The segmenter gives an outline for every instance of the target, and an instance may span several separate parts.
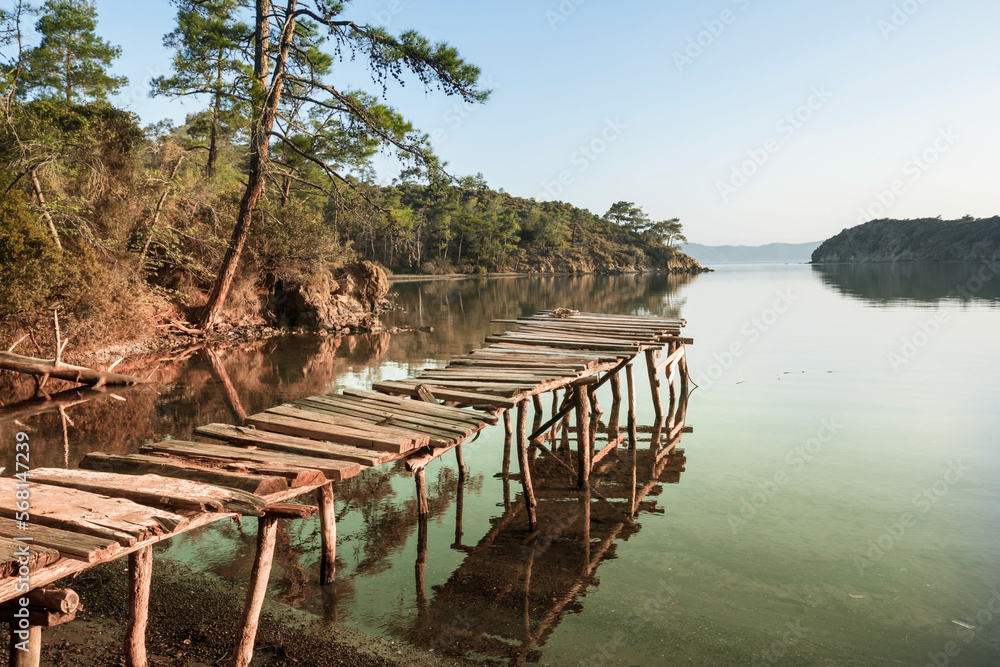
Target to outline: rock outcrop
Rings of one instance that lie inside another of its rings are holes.
[[[368,260],[347,265],[335,275],[326,272],[307,276],[296,280],[285,278],[276,280],[267,300],[265,316],[272,324],[283,327],[312,329],[373,328],[378,327],[378,310],[387,305],[385,298],[389,289],[388,277],[381,268]]]

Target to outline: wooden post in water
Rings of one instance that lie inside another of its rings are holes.
[[[536,503],[531,478],[527,447],[527,400],[523,400],[518,404],[517,423],[517,445],[520,477],[529,520],[529,530],[534,530],[536,523]]]
[[[628,401],[627,425],[628,431],[629,448],[632,450],[636,449],[637,434],[636,399],[634,377],[634,368],[632,364],[628,364],[625,368],[626,374]]]
[[[426,607],[425,573],[428,551],[428,526],[427,515],[423,513],[418,520],[417,551],[417,557],[415,563],[415,573],[416,599],[418,610],[422,613]]]
[[[589,407],[589,386],[584,383],[575,387],[575,394],[577,417],[578,455],[578,485],[582,489],[589,484],[592,448],[590,440]]]
[[[505,433],[502,473],[505,475],[509,475],[510,461],[510,453],[513,434],[513,429],[511,421],[510,410],[504,410],[503,415],[504,419]]]
[[[152,546],[148,545],[128,555],[128,615],[126,623],[124,643],[124,658],[127,667],[147,667],[148,663],[145,642],[148,617],[153,564],[153,553]]]
[[[618,373],[616,372],[610,377],[610,382],[613,398],[613,406],[621,403],[621,381]]]
[[[455,541],[453,547],[462,547],[463,530],[464,492],[464,485],[460,479],[457,486],[456,503],[456,512]]]
[[[467,470],[462,451],[462,444],[455,447],[456,453],[458,472],[458,482],[460,486],[465,480]]]
[[[245,604],[240,621],[237,640],[229,667],[248,667],[253,657],[255,639],[272,565],[277,533],[277,518],[265,515],[259,518],[255,557],[250,577]]]
[[[676,389],[675,385],[676,377],[674,371],[675,362],[666,364],[665,371],[665,375],[669,392],[669,399],[672,406],[676,398]],[[668,343],[667,354],[669,358],[678,348],[681,343],[673,342],[669,344]]]
[[[429,509],[426,485],[425,472],[425,468],[421,468],[415,473],[416,491],[417,495],[418,513],[418,517],[426,517],[429,513]]]
[[[655,412],[655,417],[657,422],[661,421],[663,417],[663,410],[661,393],[660,389],[661,385],[656,368],[655,350],[651,349],[646,349],[645,354],[646,363]]]
[[[320,572],[320,584],[325,586],[334,582],[336,570],[335,562],[336,552],[336,520],[334,496],[332,482],[328,482],[318,489],[318,499],[320,519],[321,545]]]
[[[689,387],[689,370],[687,357],[685,348],[678,361],[678,369],[680,376],[680,392],[683,399],[686,399]],[[683,342],[679,344],[683,346]]]

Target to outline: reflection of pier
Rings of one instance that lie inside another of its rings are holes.
[[[644,429],[634,445],[615,446],[595,467],[590,481],[582,490],[576,485],[576,475],[567,470],[572,461],[568,423],[561,426],[563,436],[548,449],[533,448],[529,467],[535,483],[536,512],[540,529],[524,531],[524,506],[505,497],[505,513],[494,520],[491,530],[474,546],[461,545],[461,509],[458,513],[454,548],[467,552],[465,560],[428,601],[422,579],[427,547],[425,528],[418,543],[416,589],[418,616],[414,628],[396,630],[418,646],[463,656],[475,654],[504,659],[515,665],[540,659],[536,647],[545,643],[566,611],[580,609],[580,597],[589,587],[598,585],[595,572],[602,562],[615,556],[618,541],[627,540],[641,529],[638,518],[644,513],[663,513],[655,498],[662,492],[663,484],[678,483],[685,466],[684,450],[676,449],[683,433],[690,431],[684,426],[685,400],[679,401],[663,425]],[[612,444],[619,439],[613,426],[607,430],[606,440]],[[505,492],[510,488],[504,471]]]
[[[460,511],[465,478],[461,444],[503,415],[507,433],[502,469],[508,490],[511,448],[516,446],[524,511],[531,537],[519,545],[528,552],[528,582],[536,555],[543,573],[546,552],[558,553],[566,539],[584,547],[579,579],[557,598],[563,601],[533,626],[530,614],[521,645],[526,652],[543,640],[561,610],[572,602],[619,537],[635,532],[635,513],[653,509],[645,498],[659,488],[661,474],[679,472],[674,448],[683,430],[687,369],[681,320],[555,311],[516,321],[520,328],[490,337],[490,345],[454,360],[445,368],[427,369],[411,379],[374,385],[377,392],[351,391],[302,399],[244,418],[254,429],[213,423],[196,431],[227,444],[168,441],[144,446],[140,455],[91,454],[80,465],[88,470],[37,469],[19,484],[31,486],[31,534],[39,567],[32,571],[31,586],[42,586],[100,563],[129,555],[130,592],[125,657],[126,665],[146,665],[145,638],[154,543],[222,519],[243,515],[258,516],[256,552],[231,667],[245,667],[252,660],[256,630],[275,552],[279,522],[319,514],[321,538],[320,583],[329,584],[335,579],[336,523],[333,485],[367,468],[401,460],[416,479],[419,552],[417,567],[419,607],[427,609],[423,582],[429,508],[424,470],[428,463],[455,448],[459,467],[457,503]],[[643,353],[658,423],[662,423],[661,373],[666,378],[670,396],[667,425],[653,429],[649,448],[639,448],[633,363]],[[513,520],[520,512],[505,498],[508,510],[477,550],[517,545]],[[597,448],[600,408],[595,391],[609,381],[613,397],[607,439]],[[24,528],[0,521],[0,545],[15,550]],[[631,462],[628,494],[612,479],[624,459]],[[618,430],[623,372],[627,383],[628,427]],[[14,597],[18,584],[13,576],[0,579],[0,602]],[[318,508],[284,502],[318,490]],[[579,513],[570,521],[557,510],[576,495]],[[552,393],[552,417],[542,425],[542,395]],[[21,521],[16,506],[0,503],[0,516]],[[225,368],[210,357],[215,375],[226,385]],[[529,435],[526,413],[533,402],[537,419]],[[15,480],[1,480],[8,499],[15,497]],[[572,448],[569,418],[575,411],[575,457]],[[243,422],[242,410],[232,390],[233,410]],[[84,535],[89,548],[67,547]],[[605,519],[592,534],[591,525],[598,515]],[[454,542],[462,547],[461,518]],[[516,429],[509,411],[516,406]],[[538,512],[553,522],[539,523]]]

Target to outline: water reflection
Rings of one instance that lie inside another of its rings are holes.
[[[435,586],[429,595],[425,590],[423,572],[427,558],[426,533],[421,531],[416,566],[416,618],[412,625],[390,627],[390,631],[417,646],[457,656],[501,658],[514,665],[541,660],[540,650],[566,613],[581,612],[588,589],[600,584],[596,571],[603,562],[617,557],[618,545],[641,530],[640,516],[665,512],[656,499],[665,484],[679,483],[686,461],[683,451],[676,448],[683,432],[686,403],[682,400],[663,424],[641,430],[636,448],[614,447],[596,466],[589,485],[580,491],[572,464],[576,457],[569,420],[562,421],[561,434],[551,447],[534,447],[529,453],[531,477],[534,481],[539,529],[529,532],[523,502],[509,499],[510,475],[504,472],[504,514],[491,519],[492,527],[474,546],[461,544],[461,511],[456,514],[456,543],[451,546],[467,555],[443,585]],[[618,424],[610,421],[594,425],[612,441],[618,439]],[[619,414],[616,404],[610,414]]]
[[[330,623],[344,623],[443,650],[456,626],[455,652],[465,655],[484,653],[520,661],[536,655],[565,613],[580,610],[586,589],[598,585],[597,567],[615,556],[620,544],[641,529],[642,516],[662,512],[657,500],[665,485],[678,482],[684,463],[683,453],[675,450],[686,406],[676,405],[665,427],[641,429],[637,450],[629,450],[626,439],[603,458],[594,473],[590,495],[576,491],[574,429],[558,427],[545,447],[533,449],[531,466],[538,502],[539,531],[529,534],[517,474],[493,475],[501,466],[502,428],[467,446],[470,469],[464,476],[452,458],[428,473],[430,523],[418,521],[410,476],[399,465],[374,468],[336,486],[339,539],[337,579],[330,587],[318,586],[318,520],[286,522],[279,533],[270,596]],[[617,313],[679,317],[684,304],[676,292],[695,276],[634,275],[547,277],[407,283],[394,286],[400,308],[383,318],[387,326],[414,327],[410,333],[337,336],[296,335],[255,342],[173,350],[123,364],[125,372],[151,377],[154,385],[114,391],[70,390],[45,399],[31,399],[31,386],[21,382],[0,389],[0,441],[11,442],[16,430],[30,431],[34,466],[73,467],[89,452],[133,453],[148,440],[194,439],[194,427],[211,422],[234,423],[271,406],[393,373],[398,377],[469,351],[499,327],[491,320],[509,319],[560,306]],[[246,583],[254,551],[255,522],[246,519],[180,535],[156,548],[157,556],[175,559],[237,584]],[[591,422],[603,434],[597,448],[619,436],[620,405],[612,405],[602,421]],[[446,580],[432,574],[445,555],[462,557]],[[472,604],[478,617],[466,626],[457,614]],[[445,541],[436,526],[450,517]],[[397,585],[405,571],[405,594]]]
[[[825,284],[843,294],[877,304],[883,305],[901,302],[913,302],[935,304],[943,300],[1000,302],[1000,280],[997,261],[977,263],[893,264],[849,264],[813,265],[812,270]]]

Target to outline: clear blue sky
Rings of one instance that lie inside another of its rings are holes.
[[[447,40],[482,69],[495,92],[487,105],[458,111],[454,100],[414,85],[390,89],[390,100],[422,129],[435,134],[437,149],[455,174],[483,173],[490,185],[520,196],[564,200],[600,213],[617,200],[635,201],[656,219],[680,217],[691,241],[711,244],[815,241],[828,237],[864,217],[989,216],[1000,214],[1000,3],[993,0],[844,0],[840,2],[739,0],[637,0],[613,3],[594,0],[506,0],[502,1],[368,0],[349,3],[348,16],[358,22],[387,22],[390,32],[415,28],[433,40]],[[121,101],[148,123],[169,117],[179,121],[196,106],[146,97],[148,77],[168,71],[170,56],[161,45],[162,35],[172,29],[175,8],[166,1],[97,0],[100,33],[125,51],[116,69],[132,81]],[[376,91],[360,66],[345,62],[335,69],[335,82]]]

